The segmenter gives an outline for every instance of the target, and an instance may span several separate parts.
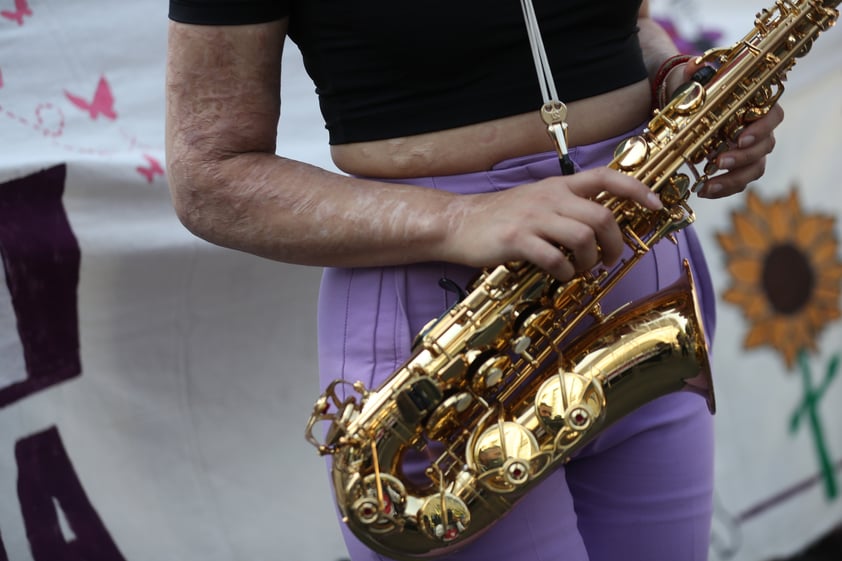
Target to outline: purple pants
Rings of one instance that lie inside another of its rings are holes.
[[[572,462],[552,473],[485,534],[464,548],[440,559],[474,561],[676,561],[699,561],[707,559],[713,495],[713,423],[703,398],[683,391],[654,400],[614,424],[583,449]],[[440,288],[437,281],[444,275],[465,287],[476,271],[452,264],[431,263],[397,267],[325,270],[323,278],[318,312],[321,386],[335,379],[360,380],[375,388],[408,358],[412,339],[429,320],[436,317],[453,304],[457,296]],[[606,312],[670,284],[680,276],[682,259],[692,262],[709,342],[715,323],[713,294],[704,258],[694,231],[689,228],[678,234],[678,246],[666,241],[658,244],[603,301]],[[463,194],[501,190],[559,174],[558,160],[553,152],[503,161],[487,172],[400,181]],[[620,138],[571,149],[570,154],[579,171],[608,163]],[[365,547],[342,525],[347,546],[353,561],[386,560]]]

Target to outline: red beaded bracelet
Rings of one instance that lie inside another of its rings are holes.
[[[666,96],[666,80],[671,71],[680,65],[689,62],[693,57],[692,55],[680,54],[672,56],[664,61],[659,68],[651,85],[652,89],[651,96],[653,109],[662,108],[666,105],[667,101]]]

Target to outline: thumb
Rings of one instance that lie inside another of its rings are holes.
[[[693,76],[697,71],[705,66],[705,63],[697,64],[695,59],[699,57],[694,57],[689,60],[685,65],[683,69],[683,83],[691,80]]]
[[[680,87],[692,79],[693,74],[703,65],[696,64],[691,57],[687,62],[683,62],[668,72],[664,78],[662,88],[658,102],[660,106],[666,105]]]

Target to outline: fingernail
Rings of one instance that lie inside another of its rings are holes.
[[[663,204],[657,194],[650,192],[648,195],[648,199],[655,210],[659,210],[663,208]]]
[[[720,184],[710,184],[705,191],[706,196],[714,196],[721,192],[723,188],[724,187]]]
[[[735,159],[732,157],[725,157],[720,159],[719,164],[719,168],[728,170],[732,168],[735,163]]]
[[[738,141],[738,146],[741,148],[746,148],[752,145],[756,140],[754,136],[750,135],[741,136]]]

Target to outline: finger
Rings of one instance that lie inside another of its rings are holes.
[[[533,264],[559,280],[566,281],[572,278],[576,274],[576,269],[573,263],[575,257],[571,258],[568,252],[558,245],[537,237],[531,237],[523,243],[523,259]]]
[[[561,217],[547,224],[540,236],[555,246],[560,248],[563,255],[572,266],[575,271],[579,272],[593,268],[597,263],[599,259],[598,247],[594,232],[587,225],[575,220]]]
[[[737,141],[739,148],[747,148],[753,144],[759,139],[762,139],[772,134],[775,128],[780,125],[784,118],[784,109],[778,104],[774,104],[764,116],[750,124],[740,134]]]
[[[663,206],[658,196],[642,183],[629,175],[607,167],[599,167],[570,176],[564,178],[571,192],[581,197],[592,198],[604,191],[619,197],[632,200],[652,210],[660,210]]]
[[[574,264],[578,271],[589,270],[599,263],[612,264],[619,258],[624,248],[623,239],[615,217],[611,210],[600,204],[584,198],[577,198],[565,202],[564,206],[558,211],[562,219],[548,223],[546,232],[549,239],[557,240],[559,244],[571,250],[575,258]]]
[[[709,181],[699,192],[699,197],[714,199],[729,196],[743,191],[748,184],[760,178],[765,173],[766,158],[762,158],[752,165],[730,171],[721,175],[716,176]]]
[[[716,158],[716,164],[719,169],[726,170],[735,170],[753,165],[764,158],[773,151],[776,141],[773,134],[770,134],[758,141],[754,141],[748,148],[725,151]]]
[[[684,81],[686,82],[691,80],[693,75],[700,69],[707,64],[697,64],[693,58],[692,58],[685,64],[683,73]]]

